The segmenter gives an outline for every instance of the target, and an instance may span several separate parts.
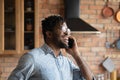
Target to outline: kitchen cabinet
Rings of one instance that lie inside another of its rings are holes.
[[[38,37],[39,37],[40,33],[39,35],[39,26],[38,11],[39,13],[38,9],[39,3],[38,1],[40,0],[0,0],[0,19],[1,17],[0,22],[0,54],[17,54],[24,53],[36,47],[39,47],[39,41],[40,41]]]

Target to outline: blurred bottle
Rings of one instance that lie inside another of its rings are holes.
[[[27,18],[26,25],[26,31],[32,31],[33,28],[32,23],[32,19],[31,18]]]
[[[110,80],[117,80],[117,70],[115,70],[111,72],[110,75]]]
[[[26,11],[32,11],[32,2],[29,0],[28,0],[26,4]]]

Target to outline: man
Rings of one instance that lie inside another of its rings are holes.
[[[25,54],[21,57],[17,66],[13,71],[9,77],[8,80],[85,80],[93,80],[94,77],[92,72],[90,70],[85,62],[81,56],[79,56],[79,52],[76,40],[75,39],[75,38],[70,35],[70,30],[67,26],[66,23],[62,17],[57,15],[53,15],[48,17],[43,20],[42,21],[42,31],[44,38],[45,43],[44,43],[42,47],[38,48],[32,50],[26,54]],[[78,67],[69,59],[62,54],[61,49],[65,49],[67,53],[69,53],[75,60],[78,66]],[[72,41],[72,43],[69,42]],[[70,46],[71,44],[71,48]]]

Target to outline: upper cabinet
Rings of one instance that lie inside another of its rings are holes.
[[[39,41],[40,41],[38,37],[39,37],[40,33],[39,35],[39,25],[38,12],[39,14],[38,7],[39,4],[38,0],[0,0],[0,12],[1,10],[0,16],[1,20],[0,18],[0,54],[16,54],[23,53],[34,48],[39,47]]]

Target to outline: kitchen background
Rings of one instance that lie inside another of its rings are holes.
[[[87,22],[94,27],[100,31],[102,33],[97,34],[93,33],[73,33],[71,34],[77,38],[80,53],[81,57],[82,55],[94,73],[95,74],[104,74],[106,71],[101,64],[105,59],[106,57],[110,57],[115,65],[115,67],[118,73],[119,76],[120,74],[120,50],[115,47],[114,44],[116,43],[114,43],[119,37],[119,31],[120,23],[115,20],[115,15],[113,15],[110,17],[108,17],[106,18],[101,15],[101,12],[105,4],[105,0],[81,0],[80,3],[80,18]],[[39,0],[39,15],[38,15],[40,20],[39,23],[45,17],[52,14],[59,14],[63,16],[64,16],[64,1],[62,0]],[[11,72],[15,67],[16,66],[19,59],[21,55],[7,55],[3,56],[0,56],[0,71],[2,71],[1,80],[7,80],[7,78]],[[113,8],[114,12],[114,13],[118,10],[119,6],[119,4],[118,0],[110,0],[109,2],[109,6]],[[109,47],[109,46],[106,48],[105,44],[108,39],[108,42],[113,46]],[[41,39],[40,43],[40,47],[43,42],[43,37],[40,36]],[[41,36],[42,35],[41,33],[41,29],[40,32]]]

